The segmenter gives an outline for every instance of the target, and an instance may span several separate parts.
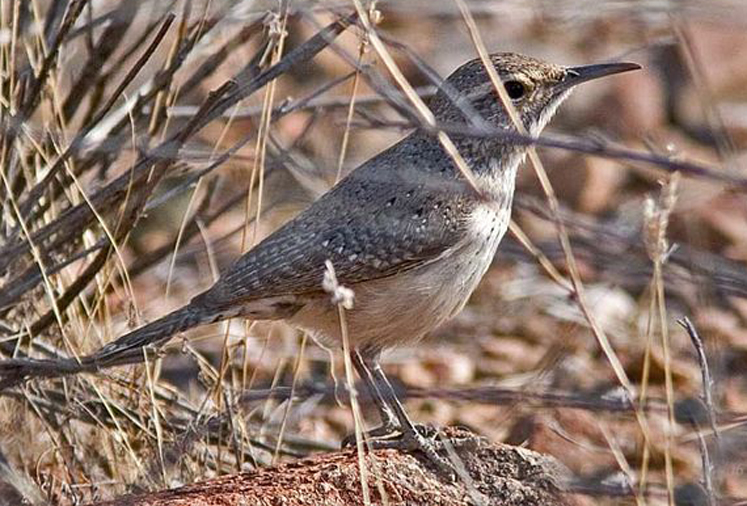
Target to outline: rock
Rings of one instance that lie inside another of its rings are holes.
[[[568,470],[552,458],[523,448],[493,443],[462,429],[449,428],[442,431],[442,436],[451,443],[469,477],[463,476],[455,480],[440,473],[426,459],[394,450],[376,450],[365,457],[371,505],[444,506],[536,506],[569,504],[563,496],[564,484],[569,476]],[[357,452],[353,448],[341,451],[252,472],[226,476],[176,489],[137,496],[124,497],[98,506],[245,506],[303,506],[364,506]],[[382,491],[386,496],[386,503],[382,498]]]

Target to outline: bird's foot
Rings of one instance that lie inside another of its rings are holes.
[[[397,437],[402,433],[399,426],[393,423],[383,423],[383,424],[362,434],[364,441],[372,441]],[[356,446],[356,433],[354,432],[349,434],[342,439],[341,447],[344,448]]]
[[[456,474],[454,466],[448,459],[438,453],[445,451],[445,446],[438,438],[438,431],[434,426],[419,424],[413,424],[409,430],[394,426],[381,426],[366,433],[366,437],[371,449],[394,449],[409,453],[420,452],[441,472],[453,479]]]

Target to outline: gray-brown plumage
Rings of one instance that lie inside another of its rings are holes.
[[[479,192],[469,185],[434,135],[419,130],[358,167],[320,199],[236,261],[211,288],[195,297],[188,305],[117,340],[82,361],[84,369],[96,369],[121,360],[123,355],[142,356],[142,346],[164,344],[173,334],[201,324],[238,316],[259,320],[285,320],[332,345],[340,343],[340,327],[336,308],[321,285],[327,259],[333,264],[338,281],[354,291],[355,303],[346,320],[359,374],[368,383],[381,410],[385,428],[402,432],[418,448],[435,456],[401,410],[376,361],[384,348],[418,339],[458,312],[463,306],[489,266],[509,221],[516,171],[527,149],[498,137],[455,135],[451,138],[477,180]],[[491,55],[491,59],[527,131],[538,135],[575,84],[594,78],[639,67],[633,64],[612,64],[567,68],[509,52]],[[472,60],[453,72],[429,105],[439,123],[484,125],[516,132],[480,60]]]

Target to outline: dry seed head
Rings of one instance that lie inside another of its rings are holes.
[[[336,305],[341,304],[343,308],[349,310],[353,308],[354,304],[354,291],[351,289],[339,284],[337,280],[333,265],[328,259],[325,263],[325,269],[321,287],[328,293],[332,294],[332,303]]]
[[[665,262],[669,249],[669,244],[666,235],[670,216],[676,204],[679,173],[675,172],[666,183],[662,183],[662,187],[658,199],[648,196],[645,202],[644,213],[644,241],[649,258],[654,262]]]

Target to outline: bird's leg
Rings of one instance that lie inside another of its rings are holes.
[[[370,370],[366,361],[360,351],[355,350],[351,353],[354,366],[359,375],[368,388],[379,414],[382,424],[371,432],[375,431],[381,433],[381,435],[387,435],[399,430],[399,424],[398,419],[395,415],[392,408],[386,400],[381,390],[380,386],[375,380]]]
[[[378,411],[379,416],[381,420],[381,425],[367,432],[366,435],[367,439],[377,439],[398,434],[400,430],[399,422],[392,409],[386,401],[367,364],[360,351],[356,350],[352,350],[350,354],[352,363],[358,375],[364,383]],[[342,442],[343,447],[355,445],[355,432],[345,437]]]
[[[366,365],[372,376],[373,381],[377,386],[385,402],[393,411],[399,425],[398,429],[401,434],[399,438],[376,439],[370,440],[373,448],[393,448],[405,451],[420,451],[443,472],[453,476],[454,469],[448,460],[438,454],[438,449],[443,445],[435,439],[435,434],[426,436],[427,428],[413,423],[408,416],[403,406],[398,399],[392,386],[375,357],[372,357]]]
[[[426,434],[430,431],[425,427],[416,425],[411,421],[402,405],[397,398],[393,388],[379,364],[376,355],[366,354],[356,350],[351,353],[352,362],[357,372],[369,390],[379,411],[382,421],[382,425],[366,433],[366,438],[373,449],[381,448],[396,449],[409,452],[420,451],[441,471],[454,477],[454,469],[448,460],[438,454],[440,443],[432,436]],[[355,441],[355,435],[353,434],[343,439],[343,447],[352,445]]]

